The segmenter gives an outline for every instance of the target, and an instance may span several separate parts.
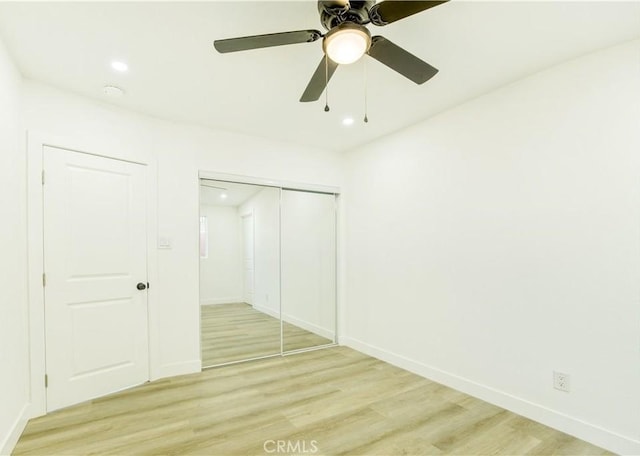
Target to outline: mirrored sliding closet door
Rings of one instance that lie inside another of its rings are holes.
[[[336,224],[335,195],[283,189],[281,196],[281,287],[283,334],[283,348],[285,352],[305,349],[334,343],[336,327]]]
[[[203,368],[331,345],[336,342],[336,206],[334,194],[312,192],[202,178],[200,184],[200,269],[201,355]]]
[[[201,179],[200,190],[200,273],[201,345],[202,366],[206,367],[272,355],[281,353],[279,238],[279,202],[280,192],[278,188]]]

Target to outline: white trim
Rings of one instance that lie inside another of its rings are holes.
[[[46,412],[46,397],[44,384],[45,366],[44,291],[42,286],[43,260],[43,223],[42,212],[43,208],[42,179],[43,164],[42,159],[43,140],[34,134],[29,132],[27,142],[27,200],[28,250],[29,330],[30,345],[30,396],[29,417],[43,416]]]
[[[135,154],[134,159],[117,151],[106,149],[98,143],[90,144],[67,137],[61,137],[56,134],[27,131],[27,192],[28,260],[29,320],[30,355],[30,402],[27,415],[32,418],[46,414],[46,393],[44,382],[46,360],[45,351],[44,291],[42,286],[43,260],[43,191],[42,182],[43,160],[43,148],[47,146],[145,165],[147,169],[147,277],[150,284],[147,294],[149,347],[149,379],[161,378],[163,370],[160,366],[160,345],[156,322],[158,318],[154,283],[158,283],[157,256],[156,242],[157,236],[157,163],[152,154],[141,151]]]
[[[335,301],[334,340],[336,344],[339,344],[346,325],[346,306],[342,304],[346,302],[346,286],[342,288],[341,284],[346,283],[346,255],[342,254],[347,250],[343,248],[346,237],[345,228],[345,222],[346,218],[344,212],[345,206],[343,202],[344,196],[336,193],[335,198],[335,293]]]
[[[408,358],[350,337],[342,337],[342,344],[373,357],[377,358],[421,376],[483,400],[558,430],[619,454],[640,455],[640,441],[616,433],[592,424],[504,392]]]
[[[254,309],[272,317],[276,319],[280,320],[280,315],[278,310],[272,309],[265,307],[254,305],[253,307]]]
[[[242,183],[298,190],[336,194],[340,194],[340,187],[322,185],[296,182],[262,178],[257,177],[214,172],[199,170],[199,178],[210,179],[229,182]]]
[[[228,304],[233,303],[240,303],[244,302],[242,297],[237,296],[235,297],[222,298],[212,299],[207,299],[201,300],[200,304],[201,306],[214,305]]]
[[[335,333],[329,329],[319,326],[315,324],[299,318],[293,316],[285,313],[282,316],[283,321],[296,326],[300,328],[308,331],[320,336],[328,339],[334,342],[335,338]]]
[[[202,293],[201,289],[202,273],[202,262],[200,256],[200,237],[198,234],[197,245],[197,251],[198,253],[196,261],[198,274],[198,286],[197,290],[198,296],[198,301],[202,306]],[[201,308],[198,309],[199,314],[197,320],[197,331],[198,337],[197,339],[200,371],[202,371],[202,331],[202,319]],[[200,190],[200,181],[198,178],[198,218],[202,217],[202,209],[203,205],[202,200],[202,193]],[[154,379],[160,377],[152,377],[152,381]]]
[[[285,351],[284,346],[284,323],[281,316],[283,307],[282,296],[283,285],[282,272],[282,205],[283,189],[279,187],[278,202],[278,298],[278,315],[280,326],[280,353],[284,354]]]
[[[4,456],[5,455],[10,456],[26,426],[29,419],[29,404],[25,404],[20,413],[14,422],[7,436],[0,444],[0,455]]]
[[[256,241],[255,243],[256,235],[254,209],[252,206],[246,213],[240,215],[240,231],[242,235],[241,245],[242,267],[242,290],[243,296],[240,301],[248,304],[253,305],[255,301],[255,275]],[[245,230],[245,225],[246,219],[250,219],[252,232],[251,235],[251,246],[252,250],[251,255],[252,255],[251,274],[252,281],[251,286],[251,297],[247,296],[245,282],[246,276],[245,257],[246,259],[245,250],[246,245]],[[248,298],[251,298],[250,303]]]

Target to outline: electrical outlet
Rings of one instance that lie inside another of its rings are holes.
[[[553,371],[553,385],[555,389],[566,392],[570,392],[570,376],[569,374]]]

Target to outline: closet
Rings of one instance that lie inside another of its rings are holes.
[[[336,193],[255,184],[200,177],[200,278],[201,352],[203,368],[330,346],[336,343]]]

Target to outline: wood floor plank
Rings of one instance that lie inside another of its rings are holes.
[[[281,325],[280,320],[255,309],[251,305],[244,303],[229,303],[201,306],[201,344],[202,366],[207,367],[225,363],[277,354],[281,353]],[[290,351],[330,344],[331,340],[283,321],[283,342],[285,351]]]
[[[313,441],[319,455],[386,455],[606,455],[611,454],[602,449],[492,405],[344,347],[333,348],[209,369],[201,373],[160,380],[49,414],[29,422],[14,451],[14,455],[201,455],[215,456],[266,455],[265,442],[287,441],[310,449]]]

